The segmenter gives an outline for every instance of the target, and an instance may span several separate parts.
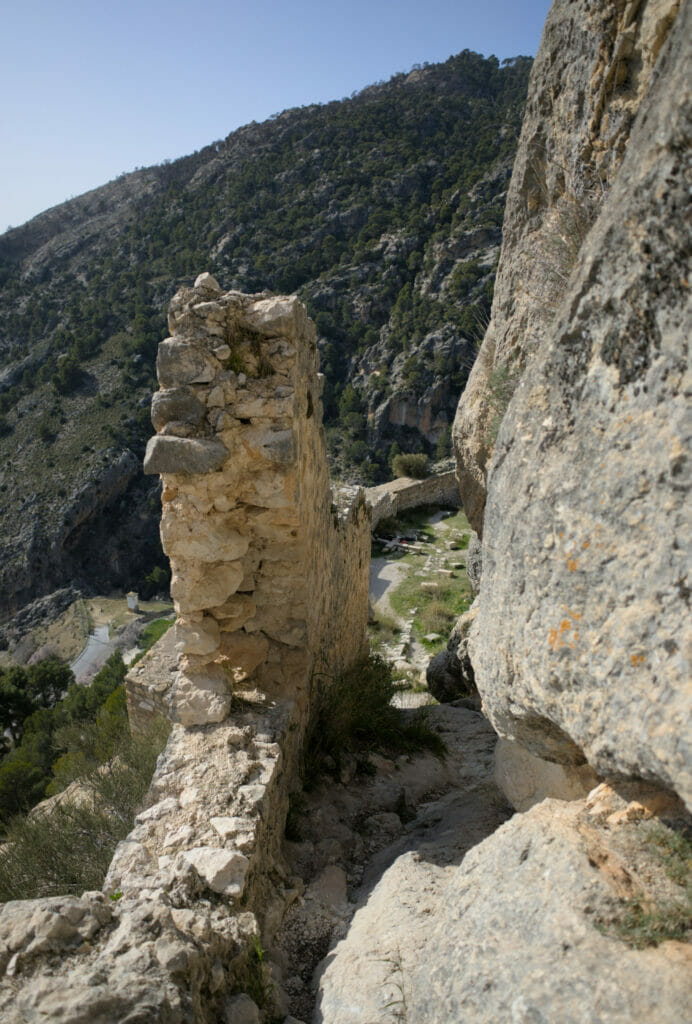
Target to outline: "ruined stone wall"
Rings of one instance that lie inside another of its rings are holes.
[[[458,487],[455,470],[450,471],[419,480],[408,478],[402,478],[374,487],[366,489],[365,496],[372,509],[372,530],[376,528],[379,522],[388,517],[395,517],[404,511],[426,505],[438,504],[445,506],[458,507],[460,503]]]
[[[295,889],[280,854],[289,793],[295,782],[314,673],[334,675],[366,653],[370,517],[361,491],[338,503],[330,491],[321,417],[320,381],[313,327],[298,300],[226,293],[206,274],[174,297],[170,311],[171,337],[161,343],[157,366],[161,390],[154,396],[152,416],[157,433],[148,446],[144,469],[163,477],[162,542],[172,564],[172,593],[179,621],[127,676],[128,709],[133,726],[142,728],[159,713],[173,720],[172,733],[156,767],[147,806],[117,849],[101,892],[0,905],[0,1019],[16,1024],[31,1019],[96,1024],[133,1020],[204,1024],[239,1020],[233,996],[248,986],[248,950],[257,935],[266,947]]]
[[[172,566],[171,591],[178,616],[176,634],[180,655],[179,671],[142,692],[136,669],[128,681],[132,719],[164,706],[171,719],[190,726],[225,719],[235,691],[257,689],[270,696],[295,698],[305,712],[309,682],[315,667],[333,674],[365,653],[369,549],[369,517],[364,503],[357,494],[348,507],[337,508],[330,490],[322,424],[321,387],[314,329],[298,299],[224,294],[210,275],[201,275],[193,289],[182,289],[172,300],[169,317],[171,336],[160,344],[157,368],[161,389],[154,397],[151,416],[158,433],[148,445],[144,472],[161,474],[163,480],[161,539]]]

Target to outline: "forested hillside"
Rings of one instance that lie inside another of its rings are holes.
[[[166,333],[164,310],[174,290],[209,269],[225,288],[299,293],[317,323],[325,386],[325,416],[333,466],[339,475],[369,483],[388,478],[391,454],[399,449],[447,454],[454,408],[473,359],[479,326],[487,316],[499,246],[505,192],[518,137],[531,60],[523,57],[503,64],[466,51],[442,64],[420,67],[338,102],[286,111],[262,124],[250,124],[192,156],[127,175],[49,211],[0,238],[0,610],[6,613],[68,581],[84,588],[137,585],[161,558],[157,535],[158,505],[155,484],[143,478],[138,463],[151,428],[148,414],[157,344]]]

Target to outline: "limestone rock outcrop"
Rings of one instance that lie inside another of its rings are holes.
[[[620,901],[634,896],[642,879],[626,870],[637,825],[624,824],[619,828],[603,827],[587,802],[563,803],[549,800],[516,817],[468,853],[441,896],[425,945],[403,966],[409,1021],[422,1024],[468,1020],[477,1024],[522,1021],[576,1024],[589,1020],[607,1020],[613,1024],[648,1024],[652,1021],[676,1021],[692,996],[691,947],[672,941],[646,951],[629,948],[606,926],[618,916]],[[643,878],[656,860],[638,862]]]
[[[692,962],[689,945],[669,940],[655,949],[637,949],[625,944],[615,930],[629,900],[642,900],[649,909],[681,896],[680,887],[667,878],[655,853],[661,825],[652,825],[643,806],[601,786],[589,799],[567,803],[550,799],[514,817],[468,851],[464,847],[464,831],[445,834],[441,821],[424,846],[399,856],[357,908],[349,934],[328,955],[320,973],[315,1023],[354,1024],[370,1020],[393,1024],[405,1017],[407,1024],[448,1024],[465,1020],[477,1024],[582,1024],[586,1021],[638,1024],[678,1021],[692,994]],[[471,793],[466,808],[474,806]]]
[[[483,828],[497,811],[498,795],[468,774],[466,791],[430,804],[400,846],[400,854],[375,883],[363,888],[348,934],[334,945],[319,969],[315,1024],[361,1024],[365,1021],[416,1024],[582,1024],[586,1021],[607,1021],[616,1024],[674,1024],[692,995],[691,947],[673,939],[653,949],[631,948],[632,932],[620,927],[634,904],[654,915],[662,908],[684,907],[683,887],[662,871],[659,842],[673,835],[651,817],[655,811],[675,818],[681,810],[675,800],[640,783],[617,791],[602,784],[585,799],[569,802],[546,800],[484,835]]]
[[[474,530],[482,536],[487,473],[498,425],[517,379],[551,329],[552,318],[581,243],[622,162],[635,115],[648,90],[655,64],[680,5],[678,0],[555,0],[550,10],[532,72],[520,143],[508,192],[503,229],[503,244],[494,292],[491,321],[458,407],[453,430],[459,484],[465,511]]]
[[[689,539],[692,535],[691,476],[692,421],[688,353],[692,322],[688,274],[690,243],[688,211],[692,125],[689,67],[692,26],[689,5],[684,5],[659,58],[649,94],[640,107],[622,165],[580,253],[578,263],[551,328],[544,335],[503,420],[488,476],[488,494],[483,527],[483,582],[469,648],[485,710],[498,731],[540,757],[568,764],[589,763],[600,775],[640,776],[676,791],[692,806],[691,683],[692,637],[689,614]],[[548,59],[550,32],[546,34],[538,72]]]

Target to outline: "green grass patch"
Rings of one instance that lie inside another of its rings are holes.
[[[390,594],[390,604],[397,614],[404,618],[408,618],[413,608],[417,609],[413,617],[413,628],[418,638],[430,648],[439,647],[440,641],[430,644],[422,640],[424,636],[431,633],[438,633],[445,638],[461,614],[469,608],[473,598],[469,581],[461,572],[457,578],[442,577],[431,574],[424,577],[413,573],[399,584]],[[435,584],[436,590],[421,589],[422,582]],[[424,560],[421,556],[405,556],[416,560],[422,565]]]
[[[395,643],[398,639],[400,635],[400,628],[394,619],[385,615],[378,615],[378,618],[373,622],[369,623],[368,632],[371,649],[376,653],[381,653],[382,649]]]
[[[173,620],[168,618],[160,618],[152,621],[144,628],[140,637],[139,643],[144,652],[148,651],[167,631],[173,624]]]
[[[691,885],[692,863],[692,842],[689,837],[681,832],[677,832],[660,823],[654,823],[647,831],[645,841],[647,845],[661,863],[668,877],[679,886]]]

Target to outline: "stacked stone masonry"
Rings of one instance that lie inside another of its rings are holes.
[[[420,480],[402,478],[364,490],[365,496],[372,509],[372,530],[385,518],[396,517],[404,511],[426,505],[439,505],[459,508],[460,502],[456,474],[453,470]]]
[[[163,480],[161,538],[172,569],[171,590],[177,613],[176,637],[181,655],[178,673],[149,698],[175,721],[191,725],[223,720],[228,714],[234,689],[257,689],[271,696],[290,697],[305,709],[309,681],[315,670],[335,674],[365,652],[369,548],[369,516],[360,492],[339,510],[330,491],[321,413],[321,379],[313,326],[297,298],[248,296],[235,292],[224,293],[207,273],[199,277],[194,289],[182,289],[172,300],[169,317],[171,336],[160,344],[157,368],[161,389],[153,398],[152,417],[157,433],[146,450],[145,472],[161,474]],[[135,675],[130,682],[130,710],[135,721],[143,702]]]
[[[127,676],[128,709],[133,726],[142,729],[157,715],[171,718],[172,732],[157,765],[147,803],[127,839],[118,845],[102,892],[10,903],[0,906],[0,1019],[9,1024],[56,1021],[68,1024],[235,1022],[254,935],[269,943],[287,904],[298,895],[282,860],[281,846],[289,794],[294,786],[313,677],[322,672],[334,676],[366,653],[370,515],[361,491],[338,504],[330,491],[321,416],[320,380],[313,327],[298,299],[224,293],[207,273],[172,299],[169,323],[172,336],[161,343],[157,366],[161,389],[153,398],[152,418],[158,433],[148,446],[145,469],[163,477],[162,541],[171,562],[177,624]]]

